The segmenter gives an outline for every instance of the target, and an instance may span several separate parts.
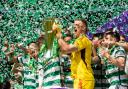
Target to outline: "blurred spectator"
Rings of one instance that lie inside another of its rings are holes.
[[[94,77],[96,82],[95,83],[95,89],[107,89],[109,86],[109,84],[107,80],[104,75],[105,75],[105,70],[103,65],[101,61],[101,58],[99,54],[99,50],[101,46],[101,44],[103,40],[103,33],[96,33],[94,34],[93,35],[92,41],[93,45],[93,58],[92,59],[93,63],[92,67],[94,72]]]
[[[128,83],[128,78],[125,73],[124,71],[124,67],[126,55],[126,51],[121,46],[113,45],[111,44],[114,43],[118,42],[120,41],[120,37],[118,33],[117,32],[107,31],[106,33],[105,31],[104,37],[104,41],[103,43],[106,47],[101,50],[101,53],[102,59],[104,62],[106,73],[106,79],[107,77],[109,84],[110,82],[110,86],[109,89],[127,89],[128,85],[127,87]]]

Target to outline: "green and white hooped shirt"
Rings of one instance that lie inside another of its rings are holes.
[[[109,63],[107,60],[104,60],[106,72],[106,78],[107,78],[109,83],[112,85],[128,85],[128,78],[127,78],[125,73],[124,70],[125,69],[121,69],[114,65]],[[117,59],[116,58],[120,57],[124,57],[125,58],[126,57],[126,53],[124,49],[122,47],[116,46],[114,46],[109,50],[110,52],[111,57],[115,59],[115,60],[119,60]]]
[[[26,89],[36,89],[37,85],[37,77],[36,68],[34,69],[32,69],[32,66],[36,66],[36,62],[35,60],[35,64],[28,61],[33,60],[34,62],[34,59],[30,59],[30,56],[28,55],[23,56],[18,58],[19,63],[22,63],[23,65],[23,72],[22,70],[23,78],[23,88]],[[33,70],[34,70],[34,71],[33,72]]]

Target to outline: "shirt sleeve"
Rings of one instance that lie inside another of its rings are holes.
[[[126,54],[125,50],[120,50],[122,49],[118,50],[117,50],[115,54],[115,58],[123,57],[126,58]]]
[[[78,51],[82,50],[82,49],[86,48],[86,44],[87,40],[83,38],[84,39],[77,39],[74,44],[78,49]]]

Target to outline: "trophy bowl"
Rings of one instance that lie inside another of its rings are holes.
[[[42,22],[42,26],[44,34],[43,32],[44,36],[45,34],[44,39],[46,46],[47,49],[51,49],[52,47],[53,41],[55,37],[55,33],[52,31],[52,27],[55,20],[55,18],[45,18]]]

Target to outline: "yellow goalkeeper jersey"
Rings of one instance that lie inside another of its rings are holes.
[[[94,80],[93,72],[91,66],[92,51],[92,44],[90,40],[84,35],[81,35],[80,37],[75,40],[74,44],[78,49],[78,50],[72,53],[71,58],[71,74],[73,78],[83,79],[88,81],[89,80]],[[85,60],[85,64],[84,62]]]

